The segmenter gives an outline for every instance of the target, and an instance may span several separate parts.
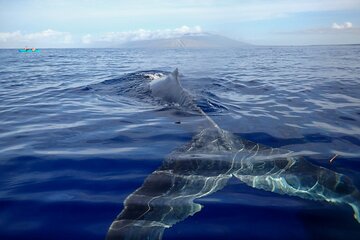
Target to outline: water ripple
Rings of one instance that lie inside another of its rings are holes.
[[[0,239],[19,239],[28,236],[39,239],[58,239],[57,233],[61,232],[73,239],[102,239],[126,196],[143,183],[144,179],[160,165],[167,154],[188,142],[193,134],[202,123],[194,113],[161,102],[151,97],[147,85],[152,76],[166,74],[176,67],[180,68],[182,85],[194,96],[196,102],[220,127],[253,141],[274,147],[286,148],[319,164],[348,174],[359,187],[360,171],[360,87],[359,46],[340,46],[334,47],[319,46],[315,47],[257,47],[234,50],[168,50],[82,49],[45,49],[39,54],[20,54],[15,50],[0,50],[0,165]],[[252,229],[275,229],[280,233],[285,227],[290,232],[282,238],[292,237],[302,229],[306,230],[303,223],[312,223],[311,227],[324,228],[323,232],[330,231],[340,234],[348,230],[360,237],[359,227],[352,222],[346,209],[312,205],[304,200],[274,195],[266,195],[235,183],[212,196],[198,199],[208,210],[195,215],[188,220],[207,225],[214,229],[223,229],[229,226],[229,231],[245,238],[253,236],[244,227],[253,216],[258,216]],[[168,237],[176,239],[175,231],[186,233],[183,239],[192,237],[186,222],[169,231]],[[227,219],[223,224],[210,221],[206,214]],[[308,214],[307,209],[316,214],[303,221],[299,216]],[[335,211],[337,220],[324,212]],[[339,155],[331,165],[328,161],[335,154]],[[312,218],[322,220],[316,222]]]

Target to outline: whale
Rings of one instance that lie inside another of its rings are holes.
[[[310,200],[349,205],[354,213],[354,218],[359,224],[360,193],[349,177],[321,166],[317,166],[291,151],[279,148],[274,148],[250,141],[235,135],[221,128],[199,107],[195,103],[192,96],[181,86],[178,69],[168,75],[149,82],[150,95],[176,107],[190,109],[206,120],[207,124],[194,135],[190,142],[170,153],[164,160],[162,165],[148,176],[140,187],[128,196],[124,201],[122,210],[111,224],[105,238],[109,240],[126,239],[162,239],[167,229],[202,210],[203,206],[193,201],[223,189],[230,178],[235,178],[251,187],[280,194],[292,196]]]

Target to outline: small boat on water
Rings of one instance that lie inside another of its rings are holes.
[[[40,52],[40,50],[35,48],[22,48],[24,49],[20,49],[17,51],[22,52]]]

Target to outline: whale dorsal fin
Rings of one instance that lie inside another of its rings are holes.
[[[177,83],[178,84],[180,84],[179,75],[178,68],[177,68],[172,72],[171,76],[172,74],[173,78]]]
[[[154,80],[150,82],[150,89],[153,96],[161,99],[167,102],[174,103],[176,103],[182,106],[187,105],[192,102],[192,98],[189,95],[182,87],[180,83],[179,76],[179,72],[177,68],[167,76],[164,78]]]

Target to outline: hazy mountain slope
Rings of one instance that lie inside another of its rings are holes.
[[[202,34],[200,35],[185,35],[181,37],[175,38],[162,39],[150,40],[134,41],[123,44],[118,47],[124,48],[229,48],[240,47],[250,45],[245,43],[227,38],[219,35],[209,34]]]

